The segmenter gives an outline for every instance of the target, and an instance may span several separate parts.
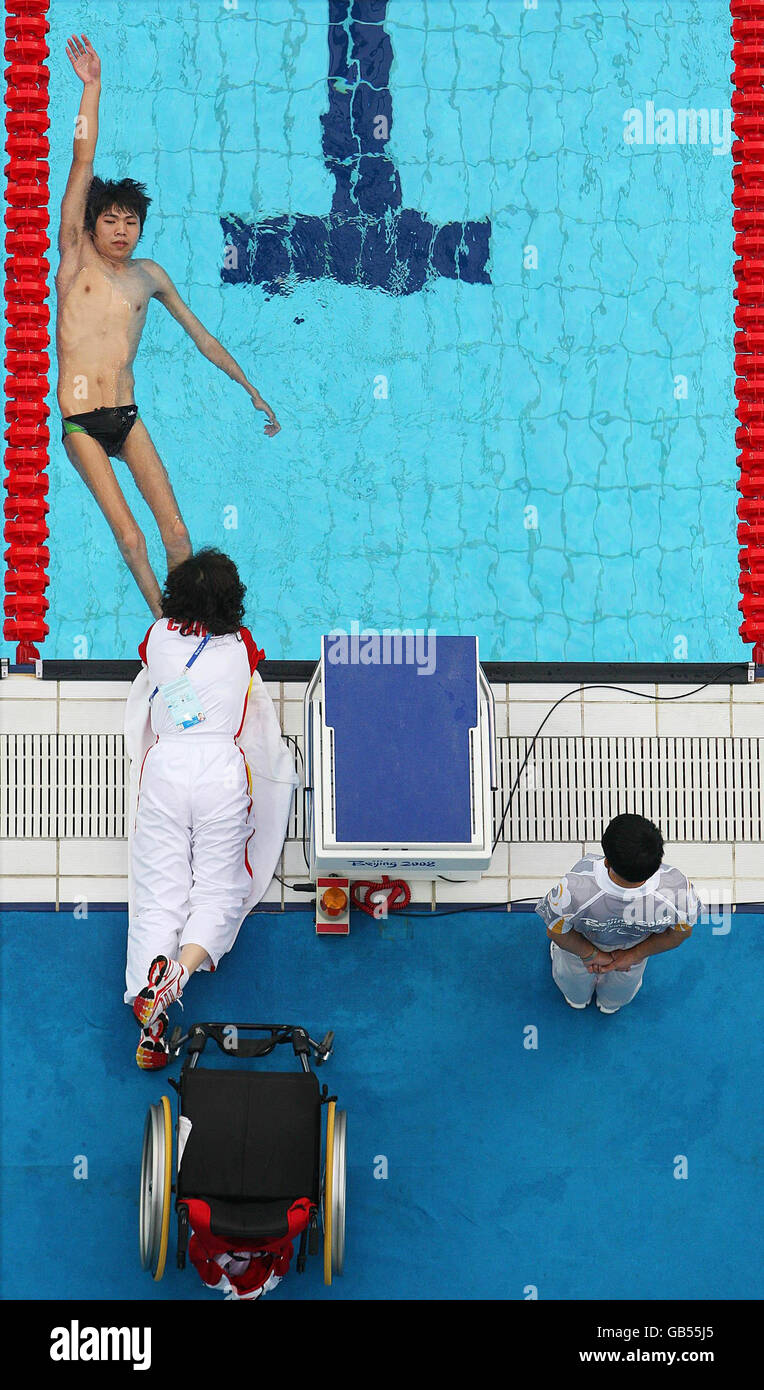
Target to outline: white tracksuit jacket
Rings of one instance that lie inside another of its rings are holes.
[[[127,992],[133,996],[145,985],[150,961],[160,953],[176,959],[183,945],[196,944],[206,949],[213,969],[235,941],[253,877],[247,849],[254,832],[250,770],[236,739],[243,726],[251,677],[262,656],[246,627],[237,633],[211,637],[186,674],[199,697],[206,720],[187,729],[178,730],[160,690],[151,703],[151,721],[156,740],[146,753],[141,771],[132,847],[134,905],[128,937]],[[178,677],[205,633],[203,629],[182,630],[170,619],[155,621],[138,649],[148,671],[152,689]]]

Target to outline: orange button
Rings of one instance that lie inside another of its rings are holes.
[[[333,917],[339,916],[346,908],[348,903],[348,895],[343,888],[336,886],[330,886],[324,892],[320,901],[321,910],[328,916]]]

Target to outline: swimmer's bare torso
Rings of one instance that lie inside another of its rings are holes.
[[[82,411],[134,403],[133,365],[145,322],[149,301],[159,286],[150,260],[134,259],[122,267],[114,267],[95,250],[90,235],[85,232],[78,247],[64,250],[56,277],[58,310],[56,339],[59,375],[56,397],[63,417]]]
[[[183,301],[166,271],[156,261],[131,258],[143,229],[134,198],[146,195],[144,187],[129,180],[127,207],[120,198],[121,184],[112,184],[117,195],[112,206],[105,206],[87,222],[88,194],[94,181],[93,162],[97,141],[101,80],[100,59],[85,35],[70,37],[66,54],[84,86],[75,128],[72,164],[61,207],[59,235],[60,264],[55,278],[58,295],[57,347],[59,364],[58,401],[63,417],[134,404],[133,364],[145,322],[149,300],[155,296],[188,334],[201,354],[245,389],[255,409],[266,414],[265,434],[270,438],[281,429],[275,415],[234,358],[205,327]]]
[[[135,401],[133,367],[146,319],[149,300],[156,298],[187,334],[201,355],[244,389],[256,411],[265,414],[264,434],[270,438],[279,432],[279,422],[239,364],[187,306],[166,271],[156,261],[133,257],[151,200],[144,185],[130,178],[104,181],[94,175],[101,91],[101,60],[86,35],[70,35],[66,54],[83,88],[75,125],[70,172],[62,201],[58,240],[60,260],[55,279],[58,298],[57,333],[58,372],[57,396],[62,418],[62,444],[67,456],[95,498],[154,617],[162,616],[162,591],[148,557],[147,543],[126,499],[111,461],[115,456],[125,464],[155,519],[166,554],[168,572],[191,555],[191,543],[171,481]]]

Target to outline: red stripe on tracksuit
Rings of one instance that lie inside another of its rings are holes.
[[[250,632],[246,627],[241,627],[240,633],[246,648],[249,662],[250,676],[254,674],[258,664],[265,656],[264,650],[258,649]],[[234,739],[238,740],[245,720],[251,686],[251,679],[250,679],[244,701],[240,723]],[[248,810],[248,816],[251,811],[252,804],[251,789],[251,773],[242,749],[240,749],[245,765],[247,776],[247,784],[250,794]],[[244,854],[245,866],[251,879],[252,871],[248,856],[248,844],[255,832],[254,827],[244,846]]]
[[[138,651],[139,657],[143,664],[148,665],[147,652],[147,646],[150,635],[154,626],[153,622],[147,631],[144,638],[138,647]]]
[[[243,750],[239,748],[241,754],[245,765],[247,780],[247,786],[250,793],[247,811],[247,815],[250,815],[252,807],[251,784],[251,774]],[[244,854],[245,866],[251,879],[252,877],[252,869],[248,857],[248,848],[249,842],[255,833],[256,827],[253,828],[244,845]]]
[[[133,829],[137,823],[138,804],[140,799],[140,788],[144,767],[148,754],[156,745],[159,735],[155,735],[155,742],[147,749],[141,764],[139,776],[138,790],[136,800],[136,817]]]
[[[248,629],[243,626],[240,631],[247,653],[249,662],[250,678],[254,673],[260,661],[266,656],[263,650],[258,649]],[[245,719],[251,685],[251,679],[245,697],[240,724],[235,736],[237,739],[241,732]]]

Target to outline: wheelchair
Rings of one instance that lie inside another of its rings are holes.
[[[323,1268],[325,1285],[343,1272],[345,1240],[346,1154],[346,1116],[310,1067],[311,1054],[318,1067],[332,1054],[333,1032],[317,1043],[300,1027],[290,1025],[197,1023],[184,1036],[177,1026],[169,1042],[172,1056],[188,1045],[178,1081],[168,1078],[177,1095],[174,1168],[172,1110],[168,1095],[149,1107],[144,1128],[140,1185],[139,1241],[142,1267],[161,1281],[167,1258],[173,1192],[177,1224],[177,1266],[184,1269],[187,1252],[204,1282],[235,1297],[255,1298],[277,1284],[290,1265],[294,1239],[299,1236],[298,1273],[305,1272],[307,1254],[319,1253],[319,1218],[323,1229]],[[229,1058],[263,1058],[282,1045],[290,1045],[302,1070],[277,1072],[198,1066],[209,1041]]]

